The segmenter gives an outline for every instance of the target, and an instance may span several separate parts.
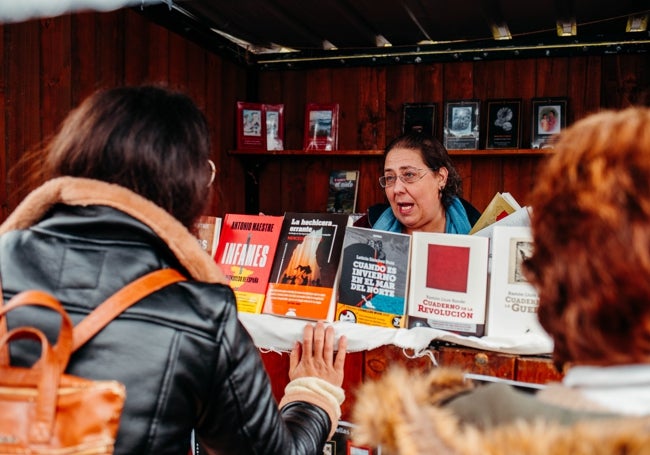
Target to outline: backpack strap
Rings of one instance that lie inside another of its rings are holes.
[[[151,272],[133,281],[119,290],[101,304],[73,328],[73,352],[83,345],[100,331],[122,312],[146,296],[172,283],[187,280],[184,276],[175,269],[166,268]]]
[[[184,276],[175,269],[166,268],[153,271],[133,281],[112,295],[75,326],[73,330],[73,351],[83,345],[100,331],[122,312],[148,295],[155,292],[172,283],[187,280]],[[0,361],[9,363],[9,354],[8,349],[6,345],[0,348]],[[0,321],[0,338],[7,332],[6,318],[2,317]],[[0,283],[0,299],[2,299],[2,288]]]

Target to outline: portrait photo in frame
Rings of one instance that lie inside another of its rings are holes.
[[[531,138],[531,148],[535,149],[542,148],[553,148],[552,142],[562,129],[566,128],[567,120],[567,106],[568,102],[567,98],[535,98],[531,99],[532,113]]]
[[[266,131],[266,151],[280,150],[284,150],[284,104],[264,104],[263,107],[265,117]]]
[[[486,118],[486,134],[485,149],[519,149],[521,146],[521,107],[522,103],[521,99],[490,99],[485,102]]]
[[[479,122],[479,115],[480,101],[476,100],[458,100],[454,101],[447,101],[445,105],[443,139],[443,144],[449,150],[478,149],[480,129]]]
[[[237,150],[266,150],[266,125],[262,103],[255,103],[238,101],[236,105]]]
[[[307,103],[305,112],[304,145],[304,150],[324,150],[328,151],[337,150],[338,146],[338,129],[339,105],[335,103],[324,104],[320,103]]]
[[[431,136],[435,136],[435,127],[437,106],[436,103],[403,103],[402,128],[402,134],[412,131],[422,132]]]

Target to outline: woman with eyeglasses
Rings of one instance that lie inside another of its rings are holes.
[[[334,327],[308,323],[290,356],[289,383],[280,404],[276,402],[259,351],[238,319],[235,295],[213,259],[203,251],[188,229],[204,209],[216,169],[210,161],[208,126],[202,113],[188,96],[158,87],[126,87],[96,92],[71,113],[46,148],[35,156],[33,171],[41,173],[43,183],[28,195],[0,228],[0,269],[5,300],[28,288],[46,291],[59,299],[76,324],[113,293],[135,279],[160,268],[177,269],[186,279],[146,296],[115,319],[73,354],[65,372],[81,377],[117,380],[126,386],[126,400],[115,445],[115,455],[188,454],[192,429],[205,452],[225,454],[319,454],[336,428],[344,395],[342,385],[346,345],[344,336],[335,343]],[[41,328],[53,342],[56,338],[60,321],[39,309],[26,308],[24,312],[9,312],[8,329],[26,325]],[[40,345],[11,344],[11,365],[30,366],[40,356]]]
[[[445,147],[435,138],[419,132],[408,132],[389,143],[385,150],[384,174],[379,178],[379,184],[384,188],[389,205],[377,215],[377,207],[371,207],[368,214],[367,224],[374,229],[411,234],[416,231],[463,234],[467,234],[481,213],[460,197],[462,189],[461,179],[453,164]]]

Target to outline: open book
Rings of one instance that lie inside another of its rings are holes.
[[[473,234],[486,227],[507,216],[521,208],[520,204],[514,199],[510,193],[506,192],[497,192],[470,231],[469,234]]]

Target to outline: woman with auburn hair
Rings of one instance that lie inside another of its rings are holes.
[[[539,292],[539,320],[554,341],[553,360],[565,373],[561,383],[550,384],[535,393],[524,392],[502,382],[475,387],[461,372],[439,367],[428,374],[413,374],[397,368],[377,382],[365,383],[358,392],[352,419],[358,426],[353,438],[358,444],[379,445],[389,454],[445,453],[450,454],[496,453],[557,454],[595,454],[650,453],[650,210],[650,108],[636,107],[618,111],[605,111],[588,116],[562,132],[549,159],[540,167],[539,178],[530,196],[534,253],[524,264],[526,276]]]

